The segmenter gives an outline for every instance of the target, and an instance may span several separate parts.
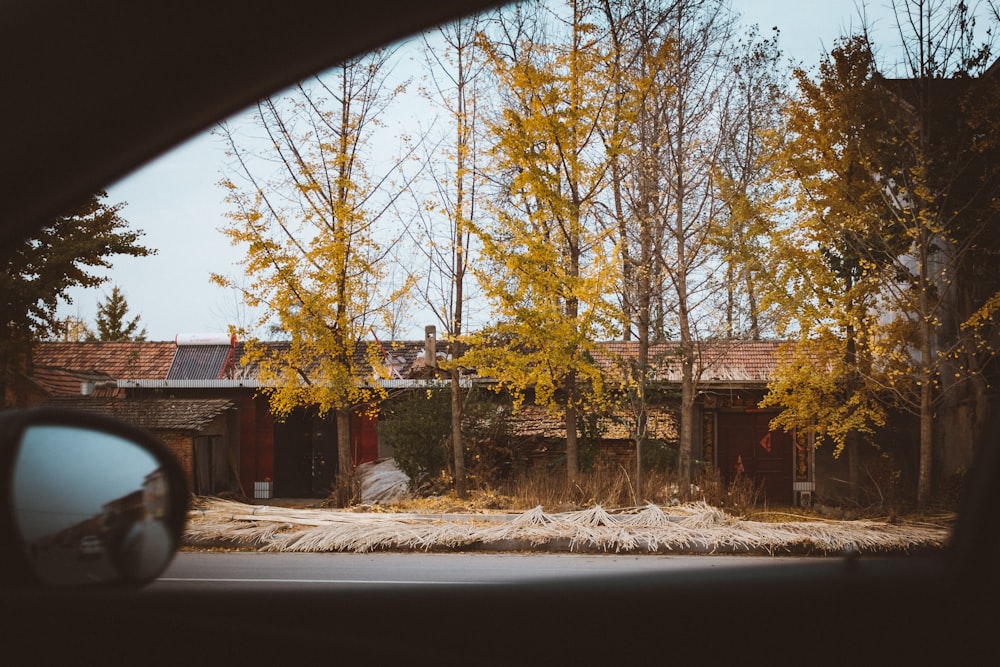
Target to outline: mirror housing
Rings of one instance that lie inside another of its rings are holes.
[[[165,569],[181,544],[189,500],[188,485],[177,461],[161,442],[145,431],[106,416],[51,408],[35,408],[0,412],[0,586],[21,587],[140,586],[158,577]]]

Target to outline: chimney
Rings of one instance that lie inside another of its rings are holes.
[[[436,357],[436,328],[433,324],[425,327],[425,365],[429,368],[437,368]]]

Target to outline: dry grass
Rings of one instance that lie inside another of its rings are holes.
[[[187,529],[187,547],[250,549],[266,551],[347,551],[461,549],[531,548],[612,552],[730,552],[831,554],[854,548],[863,552],[901,553],[940,548],[948,541],[953,515],[858,517],[853,520],[835,520],[806,508],[760,505],[760,489],[744,479],[726,487],[715,472],[699,474],[691,485],[679,485],[671,474],[645,473],[641,497],[635,487],[631,469],[605,461],[572,483],[557,471],[537,470],[495,488],[474,489],[465,500],[446,494],[407,500],[391,506],[355,506],[344,509],[329,508],[329,501],[317,501],[313,507],[303,507],[262,506],[236,500],[197,498]]]
[[[741,516],[757,509],[762,492],[747,478],[727,486],[723,484],[717,471],[698,474],[689,486],[678,484],[675,474],[659,472],[644,472],[642,494],[638,492],[634,479],[634,470],[612,461],[597,464],[592,471],[580,474],[575,482],[570,483],[564,472],[538,467],[494,488],[471,490],[466,499],[460,500],[453,493],[413,498],[384,507],[376,506],[362,506],[353,509],[365,511],[458,512],[474,512],[495,511],[523,512],[539,506],[549,512],[564,512],[599,506],[615,510],[644,507],[649,503],[665,506],[701,502],[724,510],[731,514]]]
[[[350,551],[508,548],[511,544],[548,549],[611,552],[659,552],[839,553],[849,548],[865,552],[906,552],[943,547],[950,532],[946,525],[901,522],[808,520],[800,515],[793,521],[754,521],[739,518],[702,502],[663,507],[652,503],[640,508],[608,510],[596,504],[584,509],[551,513],[539,505],[508,518],[492,513],[449,518],[446,514],[429,516],[415,512],[378,512],[364,513],[318,508],[296,508],[249,505],[232,501],[198,498],[187,528],[187,544],[204,547],[225,544],[235,548],[252,548],[263,551]]]

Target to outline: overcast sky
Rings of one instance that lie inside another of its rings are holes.
[[[222,148],[218,139],[207,134],[196,137],[109,188],[109,202],[127,202],[123,215],[135,227],[145,232],[142,242],[158,251],[156,257],[117,259],[109,282],[101,288],[72,292],[74,302],[63,307],[60,314],[83,318],[93,329],[98,304],[115,284],[123,290],[133,315],[138,314],[150,340],[173,340],[177,334],[225,332],[229,323],[247,323],[234,294],[209,282],[211,272],[238,276],[240,254],[218,230],[223,222],[223,191],[217,186],[223,162]],[[733,6],[744,16],[745,25],[758,24],[765,35],[774,25],[780,29],[780,45],[787,57],[812,68],[838,37],[861,25],[856,0],[733,0]],[[877,43],[893,43],[893,26],[887,0],[876,0],[867,6]],[[404,338],[422,339],[424,326],[435,322],[418,318]]]

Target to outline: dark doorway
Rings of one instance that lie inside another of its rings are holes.
[[[718,416],[718,461],[723,481],[728,486],[735,478],[739,469],[762,487],[762,500],[772,504],[793,504],[792,474],[793,470],[791,435],[782,431],[771,431],[769,425],[773,412],[720,412]]]
[[[336,426],[331,418],[320,418],[312,411],[295,411],[283,421],[275,423],[275,436],[274,459],[275,465],[274,496],[289,498],[326,497],[330,493],[337,466],[336,441]]]
[[[228,465],[224,440],[222,436],[198,436],[193,439],[194,494],[199,495],[213,495],[229,489]]]

